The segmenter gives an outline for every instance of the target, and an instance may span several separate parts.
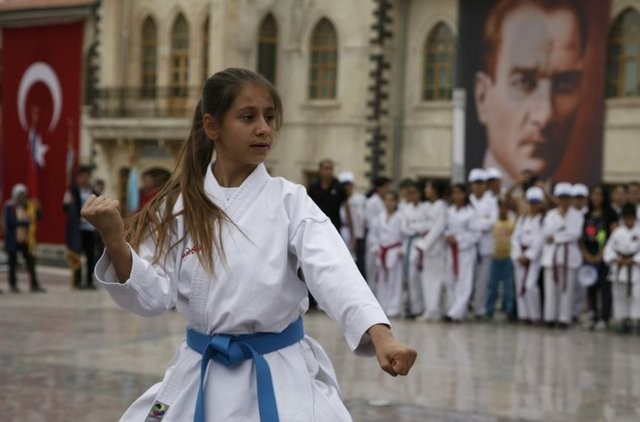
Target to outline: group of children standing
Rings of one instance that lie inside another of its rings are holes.
[[[400,194],[390,190],[391,180],[383,177],[373,180],[373,192],[368,198],[353,193],[346,203],[353,220],[363,221],[366,247],[363,258],[365,274],[367,280],[387,315],[392,318],[404,315],[421,320],[463,321],[468,313],[481,320],[492,319],[499,296],[508,320],[567,327],[586,311],[590,312],[590,328],[599,329],[608,327],[612,309],[623,333],[632,330],[631,321],[640,319],[640,227],[637,223],[638,204],[619,200],[611,203],[606,189],[600,184],[589,189],[584,185],[559,182],[551,190],[542,183],[518,183],[507,191],[501,188],[501,173],[497,168],[471,170],[467,183],[450,186],[443,181],[430,180],[423,185],[409,179],[400,183]],[[351,174],[343,173],[338,179],[349,187],[354,182]]]

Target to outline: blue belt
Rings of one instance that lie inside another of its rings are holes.
[[[253,360],[256,366],[257,394],[260,418],[260,422],[275,422],[279,421],[274,391],[269,367],[267,362],[262,355],[290,346],[303,339],[304,333],[302,318],[298,318],[280,333],[259,333],[233,336],[224,334],[218,334],[210,336],[197,332],[191,329],[187,329],[187,343],[190,348],[202,354],[200,386],[198,393],[194,418],[194,422],[205,422],[204,399],[204,381],[210,359],[231,369],[249,358]]]

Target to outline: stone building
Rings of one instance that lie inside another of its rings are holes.
[[[188,133],[192,113],[203,79],[217,70],[233,66],[259,70],[274,81],[284,101],[285,121],[278,144],[266,163],[271,173],[305,184],[316,170],[319,159],[327,157],[335,159],[338,171],[349,170],[355,172],[359,186],[364,189],[370,165],[366,158],[370,153],[369,140],[372,55],[383,51],[391,68],[383,73],[388,82],[387,114],[379,122],[388,139],[382,149],[382,172],[395,178],[421,176],[448,178],[451,174],[454,78],[458,0],[392,0],[390,31],[393,37],[383,46],[371,45],[376,0],[101,0],[86,27],[86,105],[83,110],[81,161],[95,163],[98,177],[108,180],[107,192],[121,197],[132,156],[141,170],[157,165],[171,170],[176,152]],[[622,64],[616,74],[608,73],[608,81],[625,80],[632,90],[610,90],[606,102],[605,141],[602,177],[607,183],[640,179],[636,144],[640,126],[640,0],[611,0],[609,46],[613,46],[609,58]],[[430,70],[446,76],[430,82],[424,76]]]

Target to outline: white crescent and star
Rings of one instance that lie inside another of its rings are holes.
[[[18,96],[17,100],[18,114],[19,121],[24,131],[29,133],[29,124],[27,120],[25,107],[28,93],[34,84],[41,82],[46,85],[52,97],[53,109],[51,120],[48,130],[50,133],[57,127],[60,117],[62,109],[62,89],[58,78],[55,72],[51,66],[44,62],[34,62],[27,68],[22,77],[18,89]],[[44,156],[50,147],[42,143],[41,137],[37,134],[35,139],[33,152],[35,160],[40,167],[44,167]]]

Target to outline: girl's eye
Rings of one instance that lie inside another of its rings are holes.
[[[253,115],[249,114],[244,114],[246,115],[242,115],[241,118],[242,120],[249,121],[253,119]]]
[[[275,116],[271,114],[267,114],[266,116],[265,114],[265,120],[270,122],[274,120],[275,118]]]

